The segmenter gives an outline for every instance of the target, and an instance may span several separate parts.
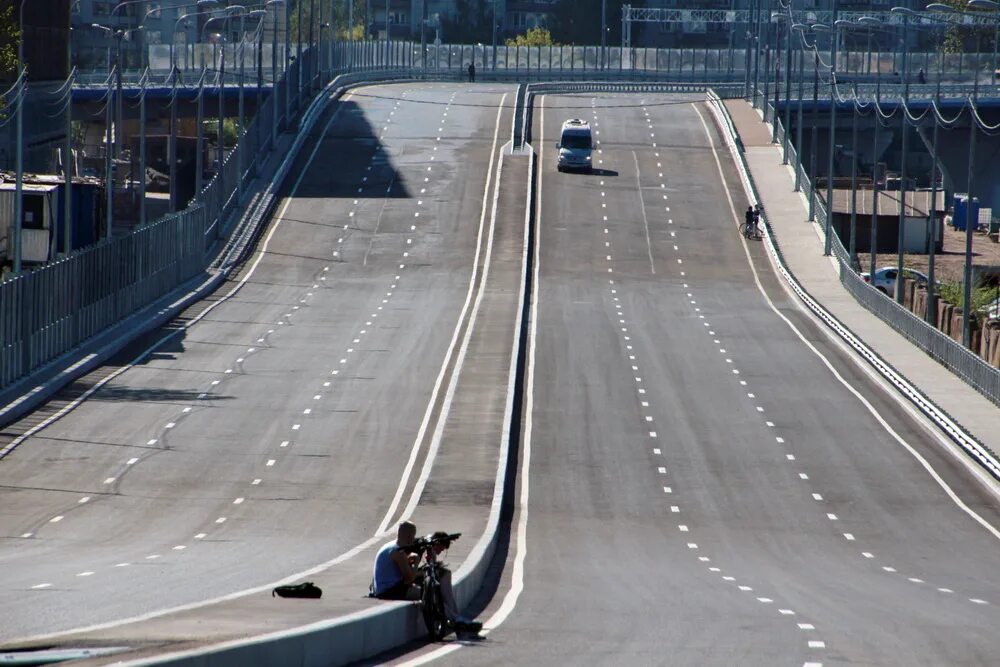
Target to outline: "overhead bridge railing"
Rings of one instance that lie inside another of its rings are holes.
[[[465,78],[467,64],[477,64],[477,78],[530,84],[521,95],[513,129],[514,147],[523,147],[531,138],[530,106],[533,95],[542,92],[674,93],[703,92],[709,85],[724,95],[740,96],[746,83],[746,52],[736,49],[645,49],[585,47],[486,47],[478,45],[421,45],[408,42],[340,42],[304,50],[296,59],[281,59],[241,72],[224,59],[256,61],[252,52],[232,48],[211,57],[175,58],[180,70],[168,82],[201,95],[202,87],[219,92],[242,81],[248,87],[271,80],[264,97],[257,100],[255,118],[239,131],[237,146],[220,150],[214,161],[222,166],[185,209],[119,237],[110,237],[111,224],[103,225],[107,237],[96,245],[66,254],[55,262],[18,274],[0,284],[0,390],[5,389],[94,335],[194,277],[199,270],[220,268],[243,252],[252,237],[252,229],[232,226],[232,219],[246,201],[247,189],[276,147],[279,133],[296,130],[308,103],[326,82],[340,74],[345,85],[382,78],[412,78],[444,81]],[[143,76],[123,73],[122,94],[104,73],[94,82],[82,74],[72,82],[103,87],[107,104],[122,95],[134,106],[150,83],[161,79],[148,72]],[[51,114],[51,101],[27,93],[18,107],[28,119]],[[197,231],[204,241],[200,252],[192,249],[188,238]],[[218,69],[187,70],[181,62],[213,66]],[[944,88],[945,94],[966,95],[969,87]],[[889,95],[891,86],[882,86],[882,93]],[[158,250],[169,245],[172,251],[165,254]],[[70,288],[85,283],[87,288]]]
[[[743,98],[744,86],[736,84],[719,85],[711,82],[643,81],[549,81],[542,83],[536,83],[520,86],[516,100],[514,129],[512,141],[514,150],[521,150],[531,141],[533,100],[536,95],[555,94],[598,93],[642,93],[659,94],[682,93],[703,93],[711,89],[723,98]]]

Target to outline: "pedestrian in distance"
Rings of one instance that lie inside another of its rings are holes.
[[[476,69],[474,63],[470,63],[468,67],[468,72],[469,82],[475,82]]]

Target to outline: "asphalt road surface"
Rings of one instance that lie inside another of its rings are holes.
[[[418,649],[398,661],[438,658],[444,664],[895,665],[997,664],[1000,647],[1000,511],[998,503],[932,435],[883,391],[803,314],[779,284],[758,241],[744,244],[735,228],[747,204],[707,108],[676,96],[551,96],[536,100],[534,143],[541,159],[538,232],[538,276],[530,412],[519,492],[525,504],[514,518],[515,535],[498,591],[481,616],[492,627],[484,641]],[[554,148],[562,121],[575,116],[590,121],[600,142],[591,175],[556,173]]]
[[[379,526],[393,518],[394,499],[469,288],[492,155],[509,139],[510,111],[501,107],[507,87],[416,84],[357,88],[323,117],[290,175],[286,200],[264,240],[267,252],[250,259],[241,274],[173,326],[203,316],[151,356],[114,378],[73,411],[26,440],[0,462],[0,597],[3,609],[0,639],[11,640],[122,619],[262,585],[326,561],[371,537]]]

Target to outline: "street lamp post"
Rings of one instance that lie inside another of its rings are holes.
[[[857,181],[858,159],[858,118],[859,114],[857,90],[855,85],[854,90],[854,98],[852,106],[852,152],[851,175],[851,211],[849,245],[849,257],[852,270],[858,269],[856,237],[857,231]]]
[[[145,226],[146,220],[146,100],[146,90],[149,78],[148,68],[144,73],[141,80],[140,101],[139,140],[140,165],[139,168],[139,224],[140,228]]]
[[[23,20],[25,0],[21,0],[19,11],[18,61],[17,65],[20,88],[15,94],[16,104],[15,114],[16,132],[16,159],[14,228],[12,234],[13,255],[12,262],[12,268],[15,275],[21,271],[22,257],[23,199],[23,104],[27,92],[26,71],[23,46],[24,24]]]
[[[798,51],[798,95],[797,114],[796,131],[796,155],[795,178],[795,191],[801,191],[801,174],[802,170],[801,165],[802,156],[803,108],[804,84],[804,51],[800,48]]]
[[[224,159],[225,155],[224,138],[225,74],[226,57],[225,41],[221,41],[223,46],[221,53],[218,75],[219,82],[217,124],[217,167],[216,176],[219,182],[218,189],[218,204],[216,228],[216,239],[222,236],[223,215],[225,207],[226,198],[223,194],[225,190],[225,178]],[[225,40],[225,35],[220,38]]]
[[[601,40],[600,44],[601,50],[601,59],[600,68],[605,70],[607,57],[606,51],[607,47],[607,19],[606,8],[607,0],[602,0],[601,11]]]
[[[497,55],[497,16],[496,5],[498,0],[492,0],[492,69],[496,71]]]
[[[175,212],[179,209],[178,202],[179,194],[177,186],[177,136],[178,132],[177,91],[177,85],[180,71],[175,67],[171,73],[172,90],[170,106],[170,133],[168,139],[169,181],[169,209],[171,213]]]
[[[127,6],[144,2],[147,0],[123,0],[123,1],[114,6],[109,14],[109,18],[113,21],[119,10]],[[122,61],[120,37],[119,37],[117,58],[118,58],[119,65]],[[119,96],[121,92],[119,87]]]
[[[966,206],[965,235],[965,262],[963,274],[963,305],[962,309],[963,325],[963,344],[966,348],[971,347],[971,325],[972,273],[973,232],[979,221],[973,218],[973,199],[975,172],[974,168],[977,136],[977,123],[974,112],[974,98],[969,100],[970,121],[967,177],[968,187],[968,197]]]
[[[817,48],[814,52],[814,74],[812,108],[811,118],[812,122],[810,148],[810,183],[808,220],[815,221],[816,182],[817,178],[818,128],[818,115],[819,57]]]
[[[278,102],[277,93],[278,89],[277,66],[277,46],[278,24],[278,14],[277,7],[285,5],[285,0],[268,0],[265,4],[265,9],[274,5],[273,20],[272,49],[271,67],[272,71],[271,93],[272,107],[271,144],[273,148],[276,144],[276,140],[278,120]]]
[[[185,23],[188,18],[214,13],[210,10],[205,10],[202,8],[211,7],[216,7],[218,4],[218,0],[198,0],[195,4],[183,6],[179,8],[197,8],[198,11],[183,14],[179,16],[175,22],[171,32],[169,53],[170,65],[171,71],[176,67],[175,40],[176,34],[181,23]]]
[[[791,86],[792,62],[791,37],[792,33],[790,24],[785,26],[786,51],[785,110],[785,123],[783,141],[783,164],[787,166],[788,162],[789,135],[791,120]]]
[[[833,183],[835,163],[837,98],[836,83],[837,66],[838,36],[836,25],[838,9],[837,0],[833,0],[833,18],[834,24],[831,33],[830,99],[831,103],[828,165],[826,203],[827,208],[826,213],[824,255],[829,256],[832,251]]]
[[[207,73],[207,70],[203,63],[201,74],[199,78],[198,88],[196,120],[196,165],[195,169],[196,183],[195,191],[196,196],[200,196],[203,188],[204,160],[204,84]]]
[[[993,55],[991,71],[991,81],[994,86],[997,82],[997,70],[1000,69],[1000,62],[998,62],[998,41],[1000,41],[1000,4],[994,0],[968,0],[968,6],[975,9],[980,9],[991,10],[995,12],[993,50]]]
[[[938,132],[939,124],[936,117],[932,137],[931,158],[932,162],[931,175],[931,201],[929,215],[929,241],[928,254],[929,258],[927,300],[927,308],[924,319],[933,326],[937,326],[935,264],[937,237],[936,215],[938,158]]]
[[[907,166],[909,127],[907,106],[909,85],[908,66],[908,37],[909,11],[899,12],[897,8],[893,8],[894,13],[903,13],[903,35],[901,59],[903,83],[903,96],[900,110],[901,120],[901,158],[900,181],[900,206],[897,235],[897,258],[896,269],[897,273],[894,291],[895,302],[902,304],[904,299],[903,289],[904,283],[904,275],[903,271],[905,234],[907,182]]]
[[[872,145],[872,157],[873,161],[872,174],[872,208],[870,238],[870,261],[869,276],[873,281],[877,268],[878,215],[879,205],[878,185],[879,171],[877,158],[878,152],[878,131],[881,123],[878,108],[880,101],[881,70],[877,74],[875,102],[874,125]]]

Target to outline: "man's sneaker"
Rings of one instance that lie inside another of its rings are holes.
[[[482,628],[482,622],[474,621],[454,620],[453,624],[456,630],[471,633],[478,633]]]

